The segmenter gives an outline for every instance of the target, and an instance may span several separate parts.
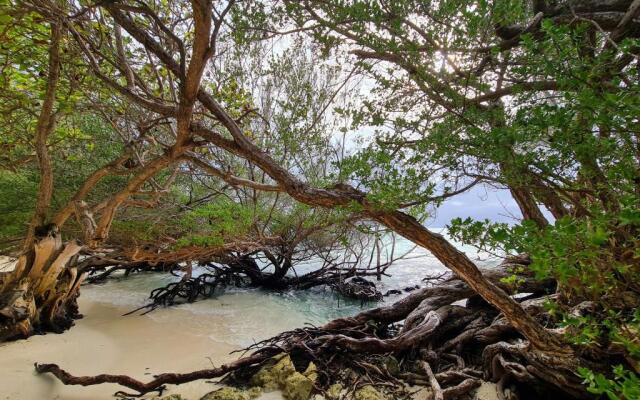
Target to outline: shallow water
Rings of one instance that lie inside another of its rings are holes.
[[[226,338],[210,337],[214,340],[221,340],[239,346],[246,346],[286,330],[302,327],[306,324],[319,325],[338,317],[354,315],[364,309],[392,303],[407,294],[386,296],[382,302],[363,304],[359,301],[346,299],[327,287],[317,287],[309,290],[276,292],[253,289],[229,288],[208,299],[200,300],[194,303],[176,305],[177,309],[188,311],[194,320],[190,324],[205,332],[212,323],[216,324],[214,331],[220,333],[220,322],[223,321]],[[88,300],[134,309],[146,303],[150,290],[180,279],[169,274],[141,273],[127,277],[112,279],[103,284],[83,286],[82,295]],[[396,242],[396,254],[403,254],[411,250],[407,257],[396,262],[386,271],[390,276],[383,276],[380,282],[376,283],[380,291],[384,293],[389,290],[425,285],[424,277],[438,275],[448,270],[434,257],[422,248],[413,248],[413,244],[403,239]],[[495,265],[495,260],[470,247],[457,245],[470,257],[481,265]],[[165,309],[159,308],[147,315],[158,321],[166,321],[172,314]],[[316,265],[312,262],[298,267],[298,274],[313,269]],[[207,271],[202,268],[195,268],[194,275]]]
[[[56,400],[110,399],[119,386],[109,384],[89,387],[65,386],[50,376],[33,374],[33,362],[54,362],[75,374],[91,375],[100,373],[125,374],[147,381],[154,374],[165,372],[187,372],[222,364],[236,359],[239,355],[231,352],[284,331],[310,324],[320,325],[335,317],[355,314],[365,308],[393,302],[407,294],[388,296],[380,303],[372,303],[362,306],[359,301],[347,301],[326,288],[276,293],[253,289],[229,289],[212,298],[193,303],[158,309],[148,315],[121,315],[146,303],[149,291],[178,279],[170,274],[143,273],[124,278],[113,279],[99,285],[87,285],[82,288],[79,305],[86,318],[78,320],[75,327],[60,335],[47,334],[0,345],[0,400]],[[378,286],[382,292],[418,285],[424,286],[423,277],[447,271],[435,258],[422,249],[414,249],[409,256],[390,267]],[[187,399],[194,400],[217,387],[209,381],[202,380],[178,386],[171,385],[167,394],[180,393]],[[472,249],[459,246],[468,256],[484,265],[496,263]],[[408,241],[398,241],[396,248],[398,255],[413,247]],[[261,400],[283,399],[277,391],[261,396]],[[314,268],[314,263],[301,266],[299,273]],[[143,398],[153,398],[152,393]]]

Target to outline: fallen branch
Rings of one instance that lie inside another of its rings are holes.
[[[197,380],[217,378],[240,368],[259,364],[279,352],[279,349],[275,349],[271,352],[267,349],[263,349],[259,352],[239,359],[233,362],[216,368],[201,370],[183,374],[175,373],[165,373],[155,376],[153,380],[146,383],[137,380],[126,375],[117,375],[103,374],[92,376],[76,376],[72,375],[55,364],[34,364],[35,368],[38,373],[50,373],[57,377],[60,381],[66,385],[78,385],[87,386],[105,383],[114,383],[134,390],[139,393],[135,394],[121,392],[117,392],[116,395],[132,396],[138,397],[151,392],[158,392],[160,396],[166,388],[165,385],[170,384],[181,384]]]
[[[420,364],[427,375],[430,385],[433,391],[433,396],[434,400],[444,400],[444,395],[439,383],[434,374],[428,362],[424,361]]]

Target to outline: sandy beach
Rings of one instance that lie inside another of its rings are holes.
[[[217,365],[234,359],[238,356],[228,354],[238,347],[223,341],[215,341],[212,337],[224,337],[224,331],[203,333],[201,328],[187,322],[193,319],[189,311],[177,309],[163,310],[172,313],[164,318],[152,318],[148,316],[120,317],[123,313],[131,309],[93,301],[81,295],[79,304],[85,317],[77,321],[75,326],[63,334],[47,334],[0,345],[0,400],[43,400],[58,399],[62,400],[113,399],[113,393],[123,388],[113,385],[103,385],[87,387],[63,385],[51,376],[36,375],[33,366],[34,362],[49,362],[56,363],[75,374],[121,373],[148,380],[155,374],[166,372],[187,372],[211,367],[212,363]],[[178,386],[171,386],[165,394],[180,393],[187,399],[197,399],[216,388],[214,384],[202,380]],[[279,393],[267,393],[261,399],[281,399]],[[153,394],[143,398],[154,398]]]
[[[36,375],[33,366],[34,362],[49,362],[56,363],[75,375],[92,375],[101,373],[126,374],[142,380],[150,380],[152,375],[164,372],[187,372],[198,369],[203,369],[236,359],[237,355],[228,354],[239,347],[234,344],[215,340],[211,338],[233,337],[222,320],[216,325],[215,316],[208,316],[206,325],[194,324],[193,315],[190,311],[178,308],[163,309],[157,316],[137,316],[122,317],[130,308],[100,302],[81,296],[80,305],[85,317],[77,321],[75,326],[63,334],[46,334],[0,345],[0,400],[92,400],[113,399],[113,393],[124,388],[115,385],[107,384],[86,387],[78,386],[65,386],[50,375]],[[188,400],[196,400],[218,387],[210,381],[197,381],[177,386],[170,385],[164,395],[178,393]],[[496,400],[495,384],[484,383],[476,395],[477,400]],[[284,399],[278,391],[261,395],[260,400],[279,400]],[[149,394],[142,399],[156,398],[157,394]]]
[[[361,307],[343,304],[338,309],[332,296],[293,297],[263,293],[259,291],[229,291],[222,295],[195,303],[159,309],[147,315],[122,315],[146,303],[150,288],[159,287],[167,283],[170,276],[159,274],[140,274],[124,279],[111,280],[104,284],[83,286],[79,300],[80,311],[85,315],[71,329],[61,334],[36,335],[27,339],[0,344],[0,400],[91,400],[112,399],[115,392],[125,388],[110,384],[88,387],[63,385],[51,375],[36,375],[33,363],[56,363],[74,375],[125,374],[141,380],[151,380],[153,375],[165,372],[186,372],[209,368],[234,360],[240,355],[229,353],[283,331],[303,326],[307,323],[319,323],[341,315],[351,315],[359,312]],[[171,384],[163,395],[180,394],[187,400],[196,400],[217,387],[213,382],[197,381],[177,386]],[[493,400],[497,399],[494,384],[485,382],[475,395],[477,400]],[[284,398],[278,391],[261,395],[260,400],[280,400]],[[6,259],[0,261],[0,268],[12,268]],[[144,399],[154,399],[158,394],[148,394]]]

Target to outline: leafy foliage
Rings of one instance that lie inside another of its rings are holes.
[[[176,245],[179,247],[193,245],[197,246],[212,247],[219,246],[236,238],[242,238],[248,233],[253,223],[252,212],[251,208],[246,207],[227,199],[220,199],[219,201],[201,206],[186,214],[179,223],[187,230],[187,235],[179,239]]]
[[[625,369],[620,365],[613,367],[614,379],[609,379],[602,374],[595,374],[588,369],[582,368],[578,371],[579,375],[585,379],[585,384],[588,384],[588,392],[598,395],[606,395],[608,399],[613,400],[632,399],[636,399],[640,398],[640,378],[634,373]]]
[[[203,85],[251,142],[292,175],[310,186],[338,188],[345,182],[360,189],[375,213],[402,209],[422,220],[452,197],[476,185],[490,185],[510,192],[523,217],[511,224],[455,218],[448,228],[454,238],[498,255],[527,254],[532,262],[527,268],[539,278],[556,280],[559,290],[548,299],[549,326],[563,330],[566,343],[585,353],[603,354],[622,363],[612,371],[579,371],[593,393],[619,398],[637,397],[638,377],[631,371],[640,359],[638,337],[640,297],[640,121],[640,84],[637,71],[640,40],[636,29],[598,24],[596,12],[580,10],[581,2],[527,2],[515,0],[429,1],[310,0],[306,1],[246,1],[235,5],[216,34],[214,60],[203,69]],[[83,10],[87,17],[70,19],[73,32],[64,36],[63,75],[56,98],[57,129],[47,143],[55,161],[56,207],[64,206],[95,168],[125,154],[129,159],[111,169],[84,197],[98,213],[117,193],[127,195],[110,226],[115,234],[143,241],[171,238],[177,246],[220,246],[234,241],[274,236],[282,240],[278,257],[290,265],[301,243],[304,258],[314,246],[328,248],[349,242],[356,230],[348,223],[363,210],[357,202],[329,212],[300,205],[279,191],[278,173],[269,175],[235,148],[239,144],[201,104],[193,109],[193,120],[178,127],[191,135],[193,121],[220,135],[217,146],[195,135],[179,141],[172,106],[184,117],[185,71],[196,29],[184,2],[150,1],[122,12],[110,2]],[[26,7],[12,10],[13,2],[0,0],[0,80],[2,84],[0,138],[0,185],[12,187],[0,194],[7,207],[0,235],[16,235],[25,222],[37,181],[33,152],[33,128],[45,86],[47,50],[46,16]],[[136,182],[140,169],[169,159],[176,147],[172,143],[189,145],[188,154],[218,171],[213,177],[181,159],[171,159],[168,168]],[[121,35],[122,21],[136,25],[142,32]],[[520,283],[515,274],[502,282],[517,287]],[[67,6],[79,12],[84,2],[69,2]],[[254,188],[263,184],[272,189],[264,194]],[[216,19],[224,14],[216,3]]]

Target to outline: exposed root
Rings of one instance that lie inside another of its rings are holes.
[[[420,364],[427,375],[428,380],[430,385],[433,392],[433,396],[434,400],[444,400],[444,395],[439,383],[434,374],[428,362],[422,361]]]
[[[38,372],[51,372],[67,384],[81,384],[118,383],[141,394],[162,390],[163,385],[182,383],[196,379],[208,379],[225,376],[225,382],[247,384],[263,363],[278,353],[288,353],[296,370],[302,373],[313,362],[317,370],[317,379],[314,383],[315,390],[321,392],[338,382],[349,394],[371,385],[395,398],[404,398],[408,395],[406,383],[430,386],[436,399],[461,399],[480,385],[482,377],[498,383],[505,398],[516,398],[515,384],[553,393],[563,393],[568,398],[586,398],[587,394],[574,373],[578,365],[589,365],[587,361],[572,353],[552,354],[533,348],[512,329],[507,329],[503,318],[487,304],[474,299],[472,291],[457,279],[449,279],[438,286],[422,289],[392,305],[363,312],[354,317],[335,320],[321,327],[310,327],[293,330],[255,344],[243,350],[247,355],[230,364],[221,367],[184,374],[161,374],[147,384],[125,376],[101,375],[93,377],[74,377],[54,365],[37,365]],[[543,301],[545,283],[529,281],[524,283],[532,293],[538,293],[538,297],[523,301],[523,308],[534,317],[547,318],[539,306]],[[499,280],[505,273],[499,269],[489,272],[492,279]],[[451,304],[465,298],[470,298],[466,307]],[[404,320],[406,324],[400,329],[392,323]]]
[[[232,285],[239,286],[246,281],[244,277],[229,269],[215,268],[212,274],[203,274],[194,278],[186,277],[179,281],[170,283],[163,287],[152,290],[149,297],[151,302],[125,314],[128,315],[144,310],[143,314],[146,314],[161,306],[170,306],[179,302],[186,302],[191,303],[195,301],[199,298],[209,298],[213,296],[217,288],[223,288]]]
[[[336,291],[346,297],[360,300],[364,302],[381,300],[383,296],[381,292],[378,291],[375,284],[361,277],[356,276],[348,280],[335,283],[332,286]]]
[[[248,357],[241,358],[231,363],[222,365],[220,367],[181,374],[175,373],[164,373],[155,376],[153,380],[145,383],[125,375],[116,375],[104,374],[93,376],[74,376],[72,375],[55,364],[35,364],[35,368],[38,373],[50,373],[57,377],[61,382],[67,385],[78,385],[87,386],[105,383],[114,383],[139,392],[134,394],[119,392],[117,394],[128,396],[140,396],[152,392],[158,392],[161,396],[167,384],[180,384],[197,380],[218,378],[232,371],[260,363],[277,353],[273,348],[271,352],[264,349]]]
[[[80,285],[86,275],[77,269],[77,255],[82,247],[75,241],[63,244],[57,229],[54,229],[36,242],[33,247],[19,258],[13,270],[0,274],[0,342],[8,339],[23,338],[40,332],[62,332],[73,325],[73,321],[81,316],[78,311],[77,300]]]
[[[264,272],[250,256],[239,256],[225,260],[223,264],[201,263],[212,272],[191,278],[191,267],[186,267],[189,271],[180,281],[170,283],[165,286],[152,290],[149,296],[151,302],[124,315],[127,315],[140,311],[146,314],[162,306],[169,306],[183,302],[191,303],[203,298],[208,298],[214,295],[216,289],[232,286],[241,287],[247,286],[256,287],[262,287],[274,290],[297,289],[308,289],[315,286],[327,285],[335,289],[344,296],[361,300],[363,304],[370,301],[378,301],[382,299],[382,295],[376,288],[375,284],[359,276],[354,276],[355,271],[348,271],[343,274],[339,271],[325,271],[321,273],[315,271],[299,276],[279,276],[275,273]],[[135,269],[139,267],[120,267],[116,266],[95,277],[93,281],[99,281],[118,269],[124,269],[128,272],[131,268]]]
[[[459,399],[462,396],[469,393],[473,390],[477,388],[481,384],[481,380],[477,379],[469,378],[454,386],[444,389],[442,393],[444,399],[447,400]]]

